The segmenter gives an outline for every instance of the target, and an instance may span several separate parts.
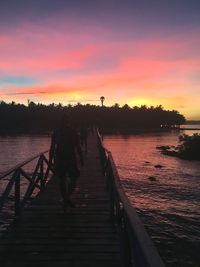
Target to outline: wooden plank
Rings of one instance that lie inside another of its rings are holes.
[[[13,228],[2,237],[0,243],[0,262],[1,266],[32,266],[83,266],[120,266],[119,242],[117,233],[111,222],[109,209],[110,205],[110,199],[106,189],[106,182],[102,174],[101,166],[95,137],[89,138],[89,151],[85,158],[85,165],[81,172],[81,176],[78,182],[77,187],[72,196],[73,202],[76,203],[76,208],[65,211],[59,203],[60,197],[58,183],[58,179],[54,178],[49,182],[45,190],[36,197],[24,211],[23,215]]]
[[[83,260],[79,262],[71,260],[66,261],[61,259],[62,260],[52,261],[37,261],[37,267],[42,267],[46,266],[51,267],[67,267],[65,266],[74,267],[103,267],[119,267],[120,265],[119,260],[105,260],[107,261],[103,260],[99,259],[100,260],[93,260],[91,261]],[[30,261],[20,261],[20,266],[21,267],[35,267],[36,265],[36,263],[35,262],[31,263]],[[11,264],[7,263],[6,266],[9,267],[13,267],[12,262]],[[16,265],[18,265],[19,264],[16,260]]]
[[[67,267],[65,266],[74,267],[103,267],[120,267],[119,260],[101,260],[101,259],[89,261],[83,259],[79,262],[71,260],[65,260],[59,259],[55,261],[51,260],[52,261],[44,261],[46,260],[41,261],[37,261],[37,267],[42,267],[46,266],[51,267]],[[20,260],[20,262],[19,264],[17,260],[16,262],[16,266],[18,266],[20,263],[20,267],[35,267],[36,265],[36,263],[35,262],[31,263],[30,261]],[[7,263],[6,266],[9,267],[13,267],[13,263]],[[1,265],[1,261],[0,263]]]

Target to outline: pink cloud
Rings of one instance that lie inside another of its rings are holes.
[[[87,59],[91,57],[95,51],[95,48],[90,46],[91,47],[86,47],[81,49],[68,52],[62,52],[52,53],[51,55],[34,57],[34,56],[24,54],[22,58],[18,57],[9,58],[7,59],[3,58],[0,62],[0,70],[5,73],[9,73],[11,72],[15,74],[20,73],[26,74],[28,75],[35,74],[40,76],[40,72],[42,71],[46,72],[50,71],[54,71],[64,69],[78,69],[84,66]]]
[[[199,83],[193,80],[194,74],[200,72],[200,55],[199,50],[200,38],[192,33],[186,36],[175,36],[153,40],[140,40],[134,39],[116,40],[108,36],[108,31],[99,29],[94,25],[91,32],[82,32],[77,24],[75,31],[71,30],[69,25],[63,28],[59,31],[54,31],[50,28],[31,26],[23,26],[21,30],[0,36],[0,72],[11,75],[26,75],[37,78],[43,82],[38,86],[30,86],[26,88],[12,87],[3,88],[6,93],[3,95],[15,93],[19,96],[36,95],[41,99],[47,98],[49,95],[77,93],[82,98],[92,97],[96,99],[100,93],[113,100],[114,102],[118,101],[124,102],[137,96],[151,98],[156,97],[161,100],[167,98],[179,99],[178,106],[182,106],[180,96],[188,97],[192,91],[200,98],[199,93],[196,93],[199,87]],[[60,72],[60,70],[68,70],[73,72],[69,76],[65,76],[67,72]],[[104,69],[99,70],[99,65],[105,63]]]

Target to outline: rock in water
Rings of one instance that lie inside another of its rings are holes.
[[[148,179],[151,181],[156,181],[156,177],[150,176]]]
[[[162,168],[163,166],[158,164],[153,167],[157,168]]]

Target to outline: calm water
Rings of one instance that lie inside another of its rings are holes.
[[[50,141],[49,136],[23,135],[19,136],[0,136],[0,175],[11,168],[20,163],[32,157],[40,152],[44,151],[49,149]],[[12,190],[4,208],[0,214],[0,235],[8,227],[10,223],[13,219],[14,209],[13,192]],[[37,161],[35,160],[30,163],[22,168],[29,174],[33,173],[34,169],[36,165]],[[6,186],[11,177],[7,176],[0,180],[0,197]],[[25,178],[21,178],[21,198],[26,191],[29,184]],[[35,190],[33,195],[36,195],[39,191]]]
[[[48,149],[49,149],[50,143],[50,137],[46,135],[40,136],[42,135],[22,135],[20,136],[0,136],[0,174],[1,174],[10,168],[37,154]]]
[[[156,147],[163,145],[177,145],[178,137],[181,132],[175,132],[157,133],[151,133],[132,135],[111,135],[105,136],[104,144],[112,153],[126,192],[129,198],[136,209],[147,230],[154,241],[163,259],[167,266],[176,266],[180,267],[189,266],[200,266],[200,169],[199,161],[188,161],[160,154]],[[191,134],[195,131],[182,131],[181,133]],[[149,179],[150,176],[156,177],[155,182]],[[155,165],[161,165],[161,168],[156,168]]]

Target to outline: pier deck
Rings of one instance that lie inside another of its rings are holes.
[[[43,192],[39,194],[23,212],[20,219],[12,229],[4,235],[0,242],[0,266],[10,266],[31,267],[50,266],[94,267],[104,266],[105,267],[120,266],[120,261],[119,242],[115,227],[112,225],[110,217],[110,203],[109,196],[106,190],[106,183],[102,171],[99,152],[97,146],[97,141],[95,136],[89,137],[88,152],[85,156],[85,164],[81,171],[81,176],[78,181],[76,189],[72,196],[73,201],[77,207],[64,211],[59,202],[60,196],[56,177],[52,178]]]

